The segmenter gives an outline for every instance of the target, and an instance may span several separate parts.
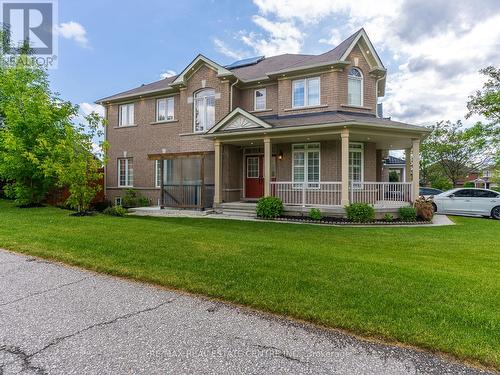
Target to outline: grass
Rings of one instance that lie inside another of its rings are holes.
[[[67,211],[49,207],[25,209],[16,208],[9,202],[0,200],[0,247],[59,261],[89,269],[198,293],[356,333],[405,343],[452,354],[457,357],[500,368],[500,221],[471,218],[455,218],[457,225],[444,227],[384,228],[346,228],[272,223],[180,218],[111,217],[100,215],[89,217],[71,217]]]

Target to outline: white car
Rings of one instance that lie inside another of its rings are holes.
[[[471,215],[492,217],[495,219],[500,220],[500,192],[487,189],[469,188],[456,188],[434,196],[433,199],[433,205],[436,213],[440,213],[456,215]]]

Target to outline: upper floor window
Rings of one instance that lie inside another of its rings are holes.
[[[194,99],[194,132],[203,132],[208,130],[215,125],[215,90],[211,89],[205,89],[196,93]]]
[[[312,78],[308,78],[296,80],[292,81],[292,107],[299,107],[319,105],[320,103],[320,77],[314,77]]]
[[[120,105],[119,108],[119,126],[130,126],[134,124],[134,103],[130,103],[128,104]]]
[[[362,74],[360,70],[356,68],[350,68],[348,75],[348,105],[361,106],[363,105],[363,78]]]
[[[254,110],[256,111],[261,110],[265,110],[266,108],[266,89],[264,88],[262,89],[256,89],[254,93]]]
[[[165,98],[157,99],[156,121],[166,121],[173,120],[174,118],[174,98],[172,97],[168,97],[170,98]]]

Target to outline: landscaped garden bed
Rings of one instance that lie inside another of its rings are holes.
[[[313,219],[308,216],[299,216],[283,215],[274,219],[274,220],[279,221],[298,222],[318,224],[343,225],[375,225],[373,226],[382,225],[420,225],[431,224],[432,221],[418,219],[413,221],[405,221],[397,218],[390,221],[384,219],[380,219],[367,222],[357,222],[351,221],[346,218],[325,216],[318,220],[317,219]]]

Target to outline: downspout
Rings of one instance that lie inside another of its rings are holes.
[[[235,79],[237,80],[232,84],[231,83],[230,94],[230,113],[233,109],[233,88],[239,81],[239,79]]]
[[[376,116],[379,117],[378,110],[378,89],[379,81],[380,81],[386,77],[386,72],[385,74],[376,80],[375,89],[376,87]]]

